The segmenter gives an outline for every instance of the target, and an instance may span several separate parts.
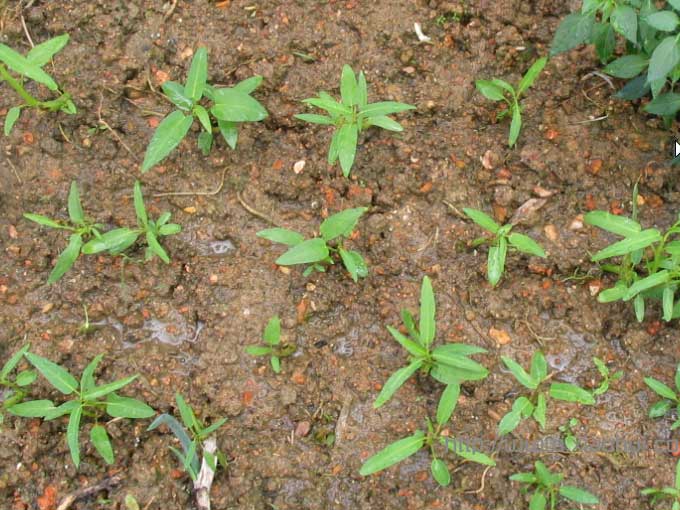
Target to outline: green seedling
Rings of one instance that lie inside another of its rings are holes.
[[[88,239],[101,237],[100,230],[102,226],[92,222],[84,215],[77,183],[72,181],[68,197],[68,211],[70,222],[62,223],[42,215],[31,213],[25,213],[24,217],[38,224],[49,228],[66,230],[71,232],[69,243],[59,256],[55,265],[48,278],[48,283],[55,283],[73,266],[81,252],[83,245]]]
[[[26,394],[26,387],[33,383],[37,377],[37,372],[33,370],[20,370],[12,378],[12,373],[22,360],[29,349],[31,345],[27,344],[9,358],[0,371],[0,388],[2,400],[2,409],[7,409],[23,401]],[[0,425],[3,421],[3,415],[0,411]]]
[[[424,448],[429,450],[431,458],[431,473],[439,485],[446,486],[451,483],[451,475],[446,462],[437,456],[436,446],[443,445],[447,452],[450,451],[466,460],[489,466],[495,466],[495,461],[483,453],[473,450],[466,445],[458,444],[454,436],[442,435],[442,429],[449,420],[456,406],[460,391],[459,385],[455,384],[446,387],[441,396],[437,411],[435,424],[430,419],[426,420],[427,427],[425,431],[419,429],[412,435],[394,442],[367,460],[360,469],[360,475],[367,476],[379,472],[408,458]]]
[[[325,92],[319,92],[318,97],[306,99],[302,102],[326,111],[329,116],[313,114],[297,114],[296,118],[310,123],[334,126],[335,132],[332,138],[328,154],[328,164],[333,165],[339,160],[343,175],[348,178],[355,160],[359,135],[369,127],[374,126],[391,131],[399,132],[403,131],[403,127],[387,115],[398,113],[415,108],[415,106],[392,101],[368,103],[368,93],[366,80],[363,72],[359,73],[358,79],[350,66],[344,64],[342,72],[340,85],[341,103]]]
[[[206,156],[213,146],[213,119],[220,134],[232,149],[236,148],[240,123],[263,121],[268,115],[266,109],[250,95],[262,82],[262,76],[255,76],[242,81],[233,87],[216,87],[207,83],[208,69],[208,53],[206,47],[201,47],[195,53],[184,85],[171,81],[163,82],[162,89],[166,97],[177,108],[163,119],[157,128],[147,148],[141,171],[145,172],[167,157],[179,144],[187,134],[195,119],[199,121],[202,131],[198,138],[198,146]],[[203,98],[207,99],[213,104],[208,107],[201,104]]]
[[[542,430],[546,427],[548,397],[563,401],[579,403],[585,405],[595,405],[595,400],[592,393],[571,383],[555,382],[551,383],[546,393],[544,386],[553,376],[548,374],[546,358],[539,350],[532,355],[531,365],[529,373],[520,365],[509,357],[501,356],[502,361],[520,384],[532,392],[527,396],[520,396],[514,402],[510,411],[499,421],[498,432],[500,436],[505,435],[515,430],[522,420],[532,417],[539,424]]]
[[[321,237],[315,237],[311,239],[305,239],[303,235],[293,231],[282,228],[276,228],[268,229],[258,232],[257,236],[271,241],[289,246],[288,250],[275,261],[280,266],[308,265],[302,276],[309,276],[313,271],[325,272],[328,265],[334,264],[334,255],[338,255],[347,270],[354,281],[368,276],[368,268],[365,261],[360,253],[345,248],[344,241],[350,237],[360,218],[368,209],[364,207],[345,210],[330,216],[322,222],[319,229]],[[334,245],[328,244],[334,241]]]
[[[670,510],[680,510],[680,460],[677,461],[676,467],[674,487],[664,487],[659,489],[653,488],[646,488],[641,491],[641,494],[652,498],[652,505],[654,505],[660,500],[665,500],[669,499],[673,502]]]
[[[623,371],[618,371],[613,374],[610,373],[610,370],[607,366],[604,361],[594,356],[592,359],[602,379],[600,385],[592,392],[594,396],[602,395],[608,391],[611,383],[617,381],[623,377]]]
[[[558,501],[562,499],[582,505],[599,505],[599,499],[591,493],[583,489],[577,487],[561,484],[565,475],[552,473],[542,462],[536,460],[534,472],[530,472],[518,473],[510,476],[510,480],[519,482],[526,485],[521,488],[523,493],[532,493],[529,505],[529,510],[544,510],[548,509],[553,510],[557,507]]]
[[[69,94],[60,91],[59,87],[53,78],[41,68],[68,43],[69,37],[67,33],[48,40],[34,47],[24,56],[4,44],[0,44],[0,80],[5,82],[14,89],[24,102],[20,105],[11,107],[6,115],[4,125],[4,132],[5,136],[9,135],[24,108],[35,108],[54,112],[61,111],[68,114],[76,114],[76,108]],[[29,79],[48,88],[52,92],[59,95],[56,99],[44,101],[39,100],[26,90],[24,83],[24,79]],[[19,77],[14,76],[10,71],[17,73]]]
[[[680,394],[678,393],[662,382],[652,377],[645,377],[644,380],[648,387],[663,399],[652,405],[649,410],[649,418],[659,418],[664,416],[675,406],[677,414],[676,420],[671,426],[671,431],[680,427]],[[680,363],[676,369],[674,383],[678,392],[680,392]]]
[[[263,340],[266,345],[254,345],[246,347],[246,352],[251,355],[256,356],[270,356],[270,361],[273,371],[278,374],[281,371],[280,364],[280,358],[289,356],[293,354],[298,347],[294,344],[281,344],[280,337],[281,330],[280,327],[280,320],[278,316],[274,316],[269,321],[263,333]]]
[[[481,211],[470,208],[463,208],[464,213],[478,225],[492,234],[492,238],[484,237],[475,239],[472,243],[474,247],[484,244],[489,244],[489,249],[487,261],[487,279],[492,286],[497,286],[504,272],[506,259],[508,250],[514,249],[524,254],[545,258],[546,254],[542,247],[535,241],[526,235],[512,232],[513,224],[507,224],[502,226],[497,223],[489,216]]]
[[[558,429],[562,434],[563,440],[566,447],[569,451],[574,451],[578,444],[578,442],[574,432],[574,428],[578,426],[581,422],[576,418],[571,418],[563,425],[558,427]]]
[[[150,431],[162,425],[166,425],[179,441],[182,448],[182,452],[173,447],[169,448],[179,459],[183,467],[192,480],[196,481],[201,469],[201,458],[212,471],[216,472],[219,462],[226,470],[227,464],[226,456],[218,450],[212,451],[204,447],[207,440],[226,422],[226,418],[219,419],[207,427],[197,418],[191,406],[187,403],[180,393],[176,393],[175,398],[182,422],[181,424],[174,416],[165,413],[158,416],[146,430]]]
[[[39,417],[50,421],[68,414],[67,442],[74,465],[78,467],[80,463],[80,434],[82,417],[92,418],[96,423],[90,428],[90,441],[107,464],[114,463],[114,452],[103,419],[106,415],[116,418],[144,419],[155,415],[154,410],[146,404],[136,399],[118,395],[117,391],[128,385],[136,379],[136,375],[98,386],[95,383],[94,374],[104,355],[97,355],[84,369],[79,381],[63,367],[47,359],[26,351],[24,356],[51,385],[61,393],[72,398],[57,406],[50,400],[35,400],[18,403],[8,408],[8,411],[17,416],[32,418]]]
[[[605,211],[594,211],[585,215],[584,222],[624,238],[601,250],[592,256],[591,260],[598,263],[606,259],[618,259],[618,263],[610,262],[600,266],[603,271],[614,274],[617,280],[614,286],[599,293],[598,302],[605,303],[620,301],[632,301],[635,314],[639,323],[645,319],[646,299],[661,300],[664,322],[680,317],[680,301],[676,301],[675,296],[680,280],[680,218],[663,234],[656,228],[643,229],[637,219],[637,185],[633,197],[633,213],[631,218],[614,215]]]
[[[436,380],[450,387],[458,387],[462,381],[472,381],[484,379],[488,374],[488,369],[467,357],[475,354],[486,353],[485,349],[472,345],[457,343],[450,343],[432,348],[436,333],[435,313],[436,309],[435,299],[430,279],[425,275],[421,287],[419,326],[417,326],[413,317],[408,310],[402,310],[401,315],[408,336],[390,326],[386,326],[389,332],[399,344],[407,350],[410,355],[408,365],[399,369],[389,377],[373,404],[374,408],[378,408],[387,402],[400,387],[414,374],[419,371],[423,374],[428,374]]]
[[[173,223],[168,223],[171,217],[171,212],[165,212],[155,221],[149,218],[143,199],[140,182],[136,181],[134,187],[133,198],[138,228],[132,229],[124,227],[111,230],[91,240],[82,247],[82,254],[94,254],[106,251],[112,255],[118,255],[130,247],[142,236],[146,242],[145,261],[157,256],[165,263],[169,265],[170,259],[167,253],[158,240],[162,237],[178,234],[181,230],[181,226]]]
[[[493,101],[505,101],[508,107],[497,114],[497,119],[500,120],[509,114],[511,117],[511,123],[508,142],[509,147],[513,147],[516,143],[520,133],[522,125],[522,116],[523,107],[519,104],[524,93],[532,86],[547,63],[547,57],[542,57],[535,62],[528,70],[519,83],[516,89],[507,82],[501,79],[495,78],[491,80],[477,80],[475,83],[477,90],[485,97]]]

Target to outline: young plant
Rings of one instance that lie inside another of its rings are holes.
[[[334,165],[338,159],[344,176],[348,177],[355,160],[359,136],[364,129],[374,126],[391,131],[399,132],[403,131],[403,127],[387,115],[415,109],[415,106],[392,101],[368,103],[367,83],[363,72],[359,73],[358,79],[350,66],[344,64],[342,72],[340,85],[341,103],[325,92],[319,92],[318,97],[305,99],[303,102],[326,111],[328,116],[313,114],[297,114],[296,118],[310,123],[334,126],[335,132],[332,138],[328,154],[328,164]]]
[[[179,459],[184,469],[195,483],[201,471],[201,458],[214,473],[217,469],[218,461],[225,469],[227,465],[226,456],[220,451],[206,443],[214,441],[210,436],[226,422],[226,418],[219,419],[207,427],[197,418],[191,406],[187,403],[180,393],[176,393],[175,398],[182,422],[181,423],[172,415],[165,413],[158,416],[146,430],[150,431],[162,425],[166,425],[179,441],[182,448],[182,452],[173,447],[169,448]]]
[[[507,224],[502,226],[497,223],[489,216],[481,211],[470,208],[463,208],[464,213],[475,223],[495,236],[491,238],[484,237],[475,239],[472,243],[474,247],[484,244],[489,244],[489,249],[487,261],[487,279],[492,286],[497,286],[504,272],[507,253],[510,248],[529,255],[546,258],[545,252],[539,244],[529,237],[522,234],[511,232],[513,225]]]
[[[68,205],[69,223],[61,223],[42,215],[31,213],[25,213],[24,217],[40,225],[50,228],[66,230],[71,232],[69,243],[59,256],[55,265],[48,278],[48,283],[52,284],[59,280],[74,264],[81,252],[84,242],[93,237],[97,238],[101,237],[99,230],[102,226],[92,222],[84,215],[77,183],[72,181],[68,197]]]
[[[22,417],[40,417],[46,420],[52,420],[68,414],[67,442],[74,465],[78,467],[80,463],[80,439],[81,421],[83,417],[92,418],[96,423],[90,428],[90,441],[107,464],[114,463],[114,452],[103,419],[105,415],[115,418],[143,419],[155,415],[154,410],[146,404],[134,398],[119,396],[116,392],[134,381],[139,376],[135,375],[97,386],[93,375],[104,355],[97,355],[84,369],[79,381],[60,365],[30,352],[25,352],[24,356],[51,385],[64,395],[73,397],[60,405],[56,405],[50,400],[35,400],[18,403],[8,408],[9,413]]]
[[[431,376],[448,387],[458,387],[462,381],[483,380],[488,374],[488,369],[467,357],[475,354],[486,353],[485,349],[472,345],[457,343],[450,343],[431,348],[436,336],[435,307],[435,299],[430,279],[426,276],[422,280],[420,303],[420,314],[418,328],[409,310],[402,310],[401,315],[408,336],[390,326],[386,327],[395,340],[407,350],[410,355],[408,365],[399,369],[389,377],[373,404],[374,408],[378,408],[387,402],[400,387],[417,371]]]
[[[586,405],[592,405],[596,403],[592,393],[571,383],[555,382],[551,383],[546,393],[544,386],[551,378],[547,370],[547,363],[544,356],[539,350],[532,355],[531,365],[529,374],[515,361],[505,356],[501,356],[502,361],[520,384],[532,392],[527,396],[521,396],[515,400],[510,411],[499,421],[498,433],[502,436],[512,432],[520,423],[524,419],[531,417],[544,429],[546,425],[548,397],[568,402],[574,402]]]
[[[367,476],[379,472],[408,458],[424,448],[429,449],[431,458],[431,473],[439,485],[446,486],[451,483],[451,475],[446,462],[436,454],[436,446],[443,445],[446,449],[467,460],[488,466],[495,466],[495,461],[483,453],[473,450],[466,445],[458,444],[454,437],[442,435],[442,429],[449,420],[456,406],[460,391],[459,385],[453,384],[445,388],[440,399],[434,425],[430,419],[426,419],[427,431],[419,430],[412,435],[394,442],[367,460],[360,469],[360,475]]]
[[[614,215],[605,211],[593,211],[585,215],[584,222],[624,238],[595,253],[590,260],[600,262],[606,259],[618,258],[618,263],[612,262],[600,266],[603,271],[616,275],[617,280],[614,286],[599,293],[598,302],[607,303],[621,300],[625,302],[632,301],[635,314],[639,323],[644,320],[646,304],[645,299],[661,300],[664,322],[680,317],[680,301],[675,301],[675,294],[680,282],[680,218],[663,234],[656,228],[643,229],[637,221],[637,185],[634,191],[633,209],[632,218]]]
[[[671,426],[671,431],[680,427],[680,395],[675,391],[665,384],[652,377],[645,377],[644,380],[648,387],[663,399],[652,405],[649,410],[649,418],[659,418],[665,416],[671,409],[675,405],[677,414],[676,420]],[[678,392],[680,392],[680,363],[676,369],[674,384]]]
[[[252,345],[245,348],[246,352],[251,355],[256,356],[270,356],[270,361],[273,371],[278,374],[281,371],[280,364],[280,358],[289,356],[293,354],[297,347],[295,344],[280,344],[280,320],[278,316],[274,316],[269,321],[263,333],[263,340],[266,345]]]
[[[69,37],[67,33],[48,40],[34,47],[24,56],[4,44],[0,44],[0,81],[5,81],[23,99],[23,104],[11,107],[6,114],[4,125],[4,132],[5,136],[9,135],[20,115],[23,108],[34,108],[46,110],[50,112],[61,111],[68,114],[76,114],[76,108],[68,93],[60,92],[59,87],[53,78],[41,68],[68,43]],[[30,79],[44,86],[58,95],[56,99],[41,101],[28,92],[23,83],[25,79]],[[14,76],[10,71],[17,73],[19,77]]]
[[[265,119],[269,115],[264,107],[250,95],[262,82],[262,76],[255,76],[245,80],[232,87],[219,88],[207,83],[208,69],[208,53],[204,46],[196,51],[192,60],[186,83],[182,85],[173,81],[165,81],[161,87],[165,95],[177,108],[163,119],[157,128],[147,148],[141,171],[145,172],[164,159],[176,148],[186,135],[197,118],[203,130],[198,138],[198,146],[206,156],[210,151],[213,143],[213,118],[220,133],[226,142],[232,149],[236,148],[239,124],[243,122],[257,122]],[[204,97],[213,103],[208,108],[200,103]]]
[[[592,359],[602,379],[600,385],[592,392],[594,396],[602,395],[608,391],[611,383],[616,381],[622,378],[624,374],[623,371],[618,371],[610,375],[610,371],[604,361],[594,356]]]
[[[133,197],[135,212],[138,225],[138,229],[131,229],[124,227],[111,230],[94,238],[82,247],[82,254],[93,254],[105,251],[113,255],[120,254],[135,243],[139,237],[143,236],[146,242],[145,260],[147,261],[156,256],[169,265],[170,259],[167,253],[158,240],[164,236],[174,235],[181,232],[181,225],[167,222],[171,219],[171,212],[165,212],[155,221],[149,218],[143,199],[140,182],[136,181],[134,186]]]
[[[579,425],[580,421],[576,418],[571,418],[563,425],[558,427],[558,429],[562,434],[564,443],[566,447],[569,451],[573,451],[576,449],[578,442],[573,429]]]
[[[485,97],[493,101],[505,101],[508,109],[504,109],[497,114],[498,121],[508,115],[512,117],[508,142],[509,147],[513,147],[516,143],[520,133],[522,124],[521,114],[523,109],[520,103],[523,94],[532,86],[547,63],[547,57],[542,57],[535,62],[528,70],[519,83],[516,90],[512,85],[501,79],[495,78],[491,80],[477,80],[475,83],[477,90]]]
[[[26,387],[34,382],[37,377],[37,373],[33,370],[21,370],[12,378],[11,374],[18,365],[31,345],[27,344],[9,358],[0,371],[0,389],[2,393],[2,409],[6,409],[22,401],[26,395]],[[3,415],[0,411],[0,424],[3,424]]]
[[[583,489],[577,487],[561,484],[565,475],[552,473],[542,462],[536,460],[534,472],[530,472],[518,473],[510,476],[510,480],[519,482],[526,485],[521,489],[523,493],[533,492],[529,504],[529,510],[544,510],[548,508],[552,510],[556,508],[559,499],[564,499],[582,505],[595,505],[599,504],[599,500],[595,495]]]
[[[641,491],[641,494],[647,496],[651,496],[652,500],[652,505],[654,505],[660,500],[671,499],[673,503],[672,502],[671,510],[680,510],[680,460],[677,461],[676,467],[674,487],[664,487],[659,489],[653,488],[646,488]]]
[[[354,281],[368,276],[368,269],[366,263],[360,253],[344,248],[344,240],[350,237],[360,218],[368,209],[364,207],[345,210],[330,216],[323,221],[320,226],[320,237],[305,239],[303,235],[293,231],[281,228],[273,228],[260,231],[256,235],[270,241],[286,245],[290,248],[274,262],[280,266],[308,265],[302,276],[308,276],[314,271],[325,272],[327,266],[335,263],[333,255],[339,255],[340,259]],[[334,245],[328,244],[335,240]]]

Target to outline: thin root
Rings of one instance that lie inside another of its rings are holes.
[[[21,22],[22,26],[23,29],[27,39],[31,47],[34,48],[35,46],[27,27],[23,13],[20,17]]]
[[[224,182],[227,169],[226,166],[223,170],[220,183],[216,189],[212,191],[187,191],[169,192],[154,194],[153,197],[179,196],[209,196],[216,195],[223,189]]]
[[[464,491],[464,494],[479,494],[484,491],[485,485],[485,479],[488,472],[493,466],[487,466],[485,470],[483,472],[481,479],[481,483],[479,488],[475,490],[472,490]]]
[[[105,479],[101,482],[78,490],[70,494],[63,499],[57,508],[57,510],[67,510],[76,500],[92,496],[103,490],[119,484],[122,480],[122,475],[116,475]]]
[[[23,185],[23,182],[15,166],[8,157],[6,160],[12,169],[14,174],[18,181],[20,185]]]
[[[271,218],[263,213],[260,212],[255,209],[247,204],[243,198],[240,192],[237,192],[237,198],[239,202],[246,211],[262,220],[275,226],[279,225]]]

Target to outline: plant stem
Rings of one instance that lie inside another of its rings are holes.
[[[23,98],[27,105],[33,107],[40,106],[40,102],[27,92],[23,86],[9,73],[7,69],[4,65],[0,64],[0,77],[4,80]]]

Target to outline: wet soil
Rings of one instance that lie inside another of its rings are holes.
[[[217,475],[211,495],[214,509],[378,509],[407,508],[514,509],[528,506],[509,474],[528,470],[537,457],[601,498],[600,508],[651,508],[639,489],[673,483],[674,458],[650,448],[639,453],[501,453],[493,470],[447,457],[454,474],[452,486],[439,489],[431,478],[426,451],[377,476],[362,478],[358,473],[361,462],[387,444],[419,428],[436,407],[440,386],[412,379],[378,412],[371,407],[382,382],[407,359],[384,327],[398,324],[400,308],[417,309],[420,281],[426,273],[433,279],[437,300],[438,342],[461,341],[484,346],[490,354],[480,357],[492,374],[480,383],[466,385],[449,430],[457,436],[491,438],[519,388],[499,362],[501,353],[527,364],[533,350],[543,348],[558,379],[589,386],[598,379],[590,357],[599,356],[627,375],[593,408],[552,402],[545,434],[526,421],[514,433],[520,439],[558,436],[557,428],[574,415],[582,422],[577,432],[584,438],[670,438],[670,419],[650,421],[645,413],[652,396],[641,381],[647,374],[669,382],[680,354],[677,323],[661,324],[657,307],[638,325],[628,305],[599,305],[593,295],[600,282],[588,255],[612,240],[579,220],[594,207],[629,214],[632,186],[640,178],[641,218],[646,225],[668,226],[680,206],[678,180],[666,161],[669,132],[635,105],[616,101],[608,84],[593,72],[599,66],[592,50],[586,47],[553,59],[525,100],[524,126],[517,149],[506,148],[508,122],[495,123],[496,106],[474,92],[474,78],[497,76],[515,82],[537,56],[544,55],[558,22],[577,2],[511,0],[458,2],[420,1],[179,1],[168,17],[172,1],[54,1],[5,4],[0,15],[1,41],[27,51],[20,15],[35,42],[68,31],[72,41],[55,60],[53,73],[79,106],[75,117],[25,112],[0,152],[0,307],[0,360],[30,340],[33,350],[79,373],[94,355],[106,353],[99,376],[106,380],[137,373],[143,376],[128,390],[160,411],[172,412],[174,391],[183,392],[203,418],[229,417],[217,438],[231,464]],[[208,158],[201,156],[192,133],[172,156],[142,178],[152,215],[169,209],[184,231],[165,242],[173,263],[124,264],[108,257],[83,257],[57,285],[46,285],[47,275],[67,238],[21,219],[29,211],[65,219],[68,182],[78,180],[87,214],[110,226],[135,222],[130,193],[155,120],[170,107],[155,91],[164,78],[183,80],[194,48],[208,46],[211,81],[227,85],[258,73],[266,79],[255,95],[271,113],[265,122],[243,127],[237,152],[220,142]],[[52,509],[64,496],[117,473],[122,481],[93,498],[72,503],[76,509],[122,508],[125,494],[134,494],[143,509],[180,509],[192,506],[190,485],[167,446],[174,443],[169,433],[145,432],[147,422],[110,424],[117,462],[108,468],[88,445],[78,472],[68,460],[64,422],[7,418],[0,430],[0,507]],[[402,135],[370,130],[363,136],[351,180],[325,162],[330,132],[294,120],[303,99],[322,89],[335,93],[343,63],[366,71],[372,100],[399,100],[417,105],[417,110],[398,116],[406,128]],[[369,206],[352,244],[368,258],[372,276],[355,285],[339,267],[304,279],[297,268],[285,274],[273,262],[283,250],[254,236],[269,224],[247,210],[242,202],[279,224],[311,235],[322,217],[348,207]],[[530,199],[545,199],[542,207],[523,215],[517,228],[539,240],[550,254],[546,260],[512,256],[503,283],[495,290],[485,282],[485,251],[467,248],[479,231],[457,212],[467,206],[482,208],[505,222]],[[267,321],[276,312],[282,317],[284,337],[299,346],[279,375],[242,351],[245,345],[257,342]],[[432,44],[419,44],[412,23],[420,21]],[[215,194],[150,197],[158,193],[217,190]],[[34,395],[56,397],[42,379],[33,388]],[[82,335],[83,305],[87,307],[94,331]],[[16,98],[4,87],[0,107],[5,112]],[[294,163],[305,160],[303,172],[293,173]]]

